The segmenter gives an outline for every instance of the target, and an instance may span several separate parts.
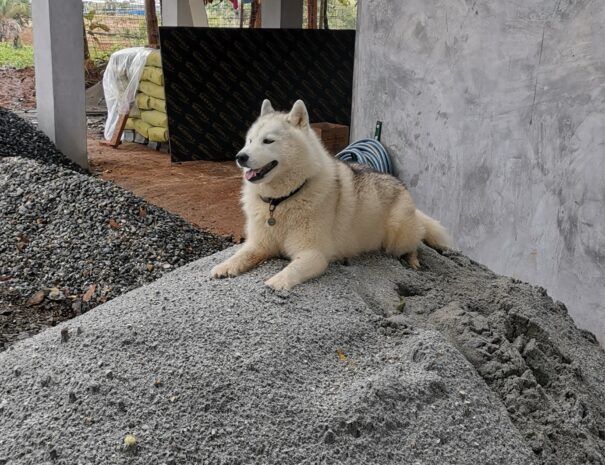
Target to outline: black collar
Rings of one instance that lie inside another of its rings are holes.
[[[288,199],[296,194],[304,187],[307,182],[307,180],[305,180],[300,186],[285,196],[277,198],[272,198],[259,196],[262,201],[269,204],[274,208],[278,206],[279,204]]]

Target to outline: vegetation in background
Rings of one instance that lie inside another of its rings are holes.
[[[5,42],[0,42],[0,68],[15,68],[19,69],[34,66],[34,54],[32,46],[24,45],[16,49],[11,43]]]
[[[31,18],[31,8],[29,0],[0,0],[0,43],[12,41],[13,47],[17,48],[22,46],[20,36],[24,28],[29,25]]]
[[[96,12],[93,8],[84,15],[84,27],[83,31],[84,49],[84,58],[87,70],[91,59],[89,43],[89,37],[100,47],[100,41],[96,34],[98,31],[109,32],[110,30],[109,26],[95,19]]]

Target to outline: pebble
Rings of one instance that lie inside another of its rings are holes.
[[[124,446],[127,448],[134,448],[136,445],[137,441],[135,436],[131,434],[127,434],[124,438]]]
[[[0,270],[11,278],[11,304],[21,304],[41,289],[49,289],[45,304],[67,306],[74,314],[80,314],[99,304],[156,279],[178,267],[232,245],[230,240],[194,228],[179,217],[150,204],[110,182],[102,180],[85,172],[65,158],[48,139],[29,123],[0,107],[0,192],[11,193],[0,197],[0,244],[15,243],[15,238],[21,235],[29,239],[23,253],[16,247],[7,247],[0,255]],[[98,290],[87,303],[82,302],[82,296],[93,283]],[[110,219],[124,226],[116,230],[109,226]],[[139,214],[143,209],[147,213],[143,219]]]
[[[335,442],[335,435],[333,431],[329,429],[326,432],[323,439],[324,443],[329,444],[331,444]]]

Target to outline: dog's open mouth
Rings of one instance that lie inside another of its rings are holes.
[[[245,179],[251,182],[255,182],[263,178],[274,168],[278,165],[278,162],[274,160],[266,165],[258,169],[248,169],[244,174]]]

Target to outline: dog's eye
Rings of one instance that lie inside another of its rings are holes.
[[[263,140],[263,144],[270,144],[274,142],[274,140],[266,138],[264,139]]]

